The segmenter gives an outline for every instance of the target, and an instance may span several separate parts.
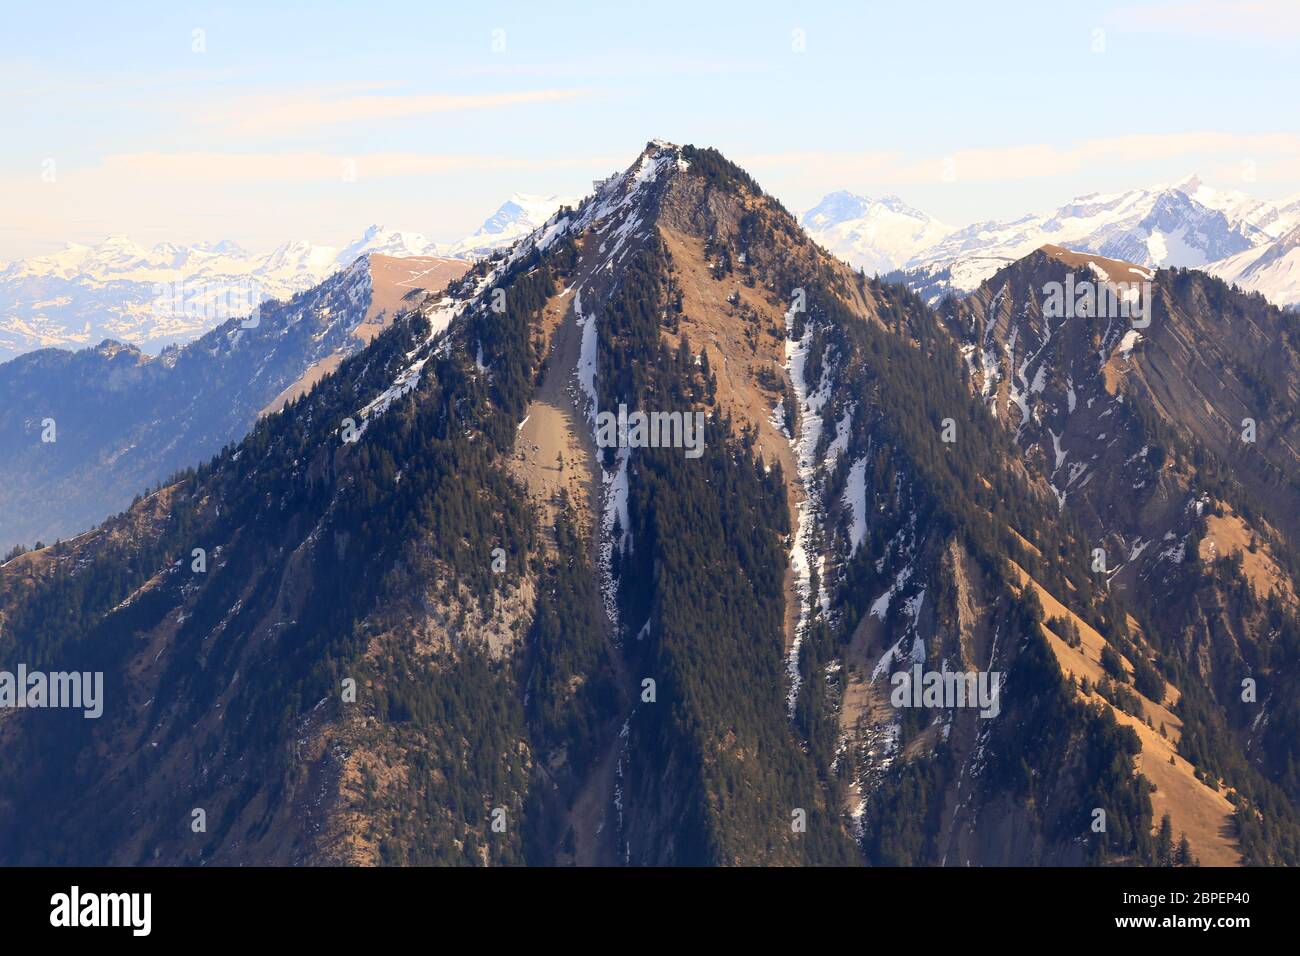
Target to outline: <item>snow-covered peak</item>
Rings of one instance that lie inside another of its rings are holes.
[[[126,256],[140,257],[145,254],[143,249],[127,236],[123,234],[116,234],[106,237],[97,248],[102,252],[108,254],[116,253]]]
[[[246,253],[238,243],[232,240],[225,239],[217,241],[202,241],[193,246],[195,250],[218,255],[245,255]]]
[[[373,253],[397,257],[442,256],[442,247],[419,233],[398,231],[379,225],[371,225],[359,239],[344,247],[335,258],[335,264],[341,268],[347,266],[359,256]]]
[[[264,273],[276,274],[288,271],[315,273],[328,269],[337,260],[337,252],[334,247],[313,245],[310,241],[300,239],[285,242],[275,249],[268,258],[260,271]]]
[[[805,212],[801,221],[805,228],[822,229],[865,216],[873,204],[873,199],[844,190],[838,190],[824,196],[817,205]]]
[[[499,233],[511,225],[521,222],[531,222],[537,225],[544,221],[562,205],[576,205],[577,197],[563,197],[556,195],[539,195],[515,192],[483,225],[482,230],[487,233]]]
[[[559,208],[570,207],[573,213],[561,215],[559,209],[512,246],[507,266],[534,248],[545,249],[566,233],[579,232],[594,227],[598,234],[610,234],[612,241],[607,241],[600,247],[614,257],[630,235],[642,226],[647,214],[642,202],[652,193],[652,187],[665,181],[665,175],[675,171],[689,169],[689,164],[679,146],[659,140],[649,142],[632,167],[596,182],[593,194],[579,201],[564,201]],[[620,225],[611,231],[611,225],[617,221]]]
[[[541,195],[516,192],[491,215],[474,234],[450,247],[447,254],[460,257],[477,257],[508,246],[525,237],[544,223],[562,206],[576,206],[582,197],[556,195]]]
[[[908,205],[896,196],[890,195],[875,199],[841,190],[827,195],[802,217],[801,223],[814,239],[838,256],[870,273],[883,273],[898,268],[953,231],[951,227]]]
[[[958,229],[914,256],[906,266],[928,277],[945,270],[948,274],[946,289],[930,289],[931,298],[943,291],[969,292],[1007,262],[1020,259],[1047,243],[1149,267],[1200,267],[1251,248],[1267,237],[1247,218],[1228,213],[1242,202],[1232,194],[1213,191],[1194,175],[1172,183],[1114,193],[1093,193],[1077,197],[1049,213],[1028,215],[1012,220],[982,223]]]
[[[443,255],[442,247],[418,233],[399,231],[373,224],[357,239],[342,248],[301,239],[286,241],[267,254],[253,254],[231,240],[207,241],[189,245],[163,241],[146,250],[126,235],[113,235],[94,245],[71,243],[57,253],[12,262],[1,274],[4,278],[48,278],[95,283],[117,281],[150,283],[183,281],[196,277],[256,277],[269,287],[263,291],[277,297],[323,280],[334,271],[348,266],[359,256],[373,252],[398,257]],[[277,280],[293,280],[289,287]]]
[[[934,221],[931,217],[909,205],[896,195],[890,194],[875,199],[843,190],[839,190],[828,194],[815,206],[808,210],[801,219],[801,223],[805,228],[824,229],[846,222],[867,217],[882,210],[924,221]]]
[[[1177,189],[1202,206],[1222,213],[1230,224],[1261,242],[1275,239],[1300,222],[1300,197],[1276,201],[1262,200],[1238,190],[1217,189],[1204,183],[1195,175],[1171,187]]]
[[[1206,271],[1246,290],[1260,293],[1277,306],[1288,308],[1300,307],[1300,224],[1271,242],[1244,251],[1208,266]]]

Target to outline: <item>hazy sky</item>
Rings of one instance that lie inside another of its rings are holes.
[[[834,188],[874,195],[892,193],[954,225],[1052,207],[1077,194],[1173,181],[1195,171],[1211,184],[1273,198],[1300,192],[1300,2],[1280,2],[1029,3],[716,3],[406,2],[358,3],[3,3],[0,32],[0,261],[123,232],[142,243],[230,238],[263,250],[291,237],[342,245],[374,221],[448,241],[469,233],[512,192],[584,193],[593,179],[628,165],[649,138],[718,146],[797,213]]]

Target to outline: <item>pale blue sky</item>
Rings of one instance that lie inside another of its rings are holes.
[[[143,243],[233,238],[261,250],[293,237],[342,245],[374,221],[448,241],[469,233],[511,192],[582,193],[595,178],[627,165],[651,137],[715,146],[746,167],[793,211],[802,211],[831,189],[896,195],[954,225],[1051,207],[1077,194],[1172,181],[1198,171],[1209,184],[1274,198],[1299,192],[1300,5],[1289,0],[1098,3],[623,3],[394,3],[8,3],[4,4],[0,64],[0,261],[122,232]]]

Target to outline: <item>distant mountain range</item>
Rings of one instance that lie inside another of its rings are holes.
[[[151,356],[135,346],[110,339],[81,350],[41,349],[0,364],[0,552],[19,542],[50,541],[75,534],[129,505],[134,495],[181,469],[205,460],[228,443],[242,438],[262,415],[278,411],[303,394],[384,329],[409,302],[461,275],[469,264],[461,260],[429,257],[396,257],[371,251],[310,289],[263,305],[255,327],[232,317],[186,345]],[[43,421],[54,424],[53,441],[40,441]]]
[[[1300,225],[1266,244],[1258,245],[1213,264],[1207,271],[1248,291],[1259,292],[1276,304],[1294,309],[1300,302]]]
[[[1051,212],[955,227],[910,206],[895,195],[873,198],[842,190],[828,194],[799,220],[810,236],[850,265],[904,282],[933,305],[948,293],[969,294],[994,272],[1047,243],[1152,267],[1198,267],[1284,307],[1300,306],[1300,195],[1277,201],[1260,200],[1238,191],[1215,190],[1193,175],[1175,184],[1074,198]],[[253,254],[229,239],[186,246],[163,242],[147,250],[121,234],[94,245],[70,244],[58,253],[0,264],[0,362],[42,347],[85,348],[107,339],[132,343],[148,354],[195,339],[228,318],[246,315],[255,302],[288,298],[315,285],[368,252],[397,257],[479,258],[526,237],[562,206],[578,206],[581,197],[514,193],[472,235],[451,244],[437,243],[420,234],[373,225],[343,248],[289,240],[268,254]]]
[[[1002,267],[1049,243],[1150,267],[1196,267],[1261,294],[1283,308],[1300,302],[1295,230],[1300,224],[1300,196],[1278,201],[1260,200],[1240,192],[1215,190],[1192,175],[1176,183],[1109,194],[1091,194],[1075,198],[1051,212],[952,228],[890,196],[874,199],[842,191],[829,194],[802,217],[801,224],[825,248],[870,274],[896,274],[932,304],[949,292],[966,294]]]
[[[107,339],[132,343],[147,353],[156,354],[167,345],[188,343],[229,318],[246,316],[255,303],[271,299],[284,301],[310,288],[369,253],[398,257],[475,258],[511,244],[543,223],[559,206],[578,202],[572,197],[514,194],[472,235],[449,245],[435,243],[422,235],[372,225],[356,240],[341,248],[301,240],[287,241],[267,255],[251,253],[230,240],[186,246],[163,242],[147,250],[125,236],[112,236],[95,245],[70,244],[58,253],[0,264],[0,362],[42,347],[85,348]]]
[[[899,268],[912,260],[918,251],[931,247],[956,230],[907,205],[895,195],[874,199],[839,190],[827,195],[801,218],[801,225],[827,249],[870,274],[883,274]]]
[[[575,207],[581,202],[582,197],[515,193],[472,235],[446,248],[441,254],[458,258],[478,258],[495,250],[507,247],[530,234],[560,208],[566,206]]]

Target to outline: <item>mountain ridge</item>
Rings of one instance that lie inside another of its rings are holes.
[[[1176,182],[1113,193],[1092,193],[1076,197],[1046,214],[1031,213],[1004,220],[991,220],[960,227],[940,227],[938,234],[922,232],[898,242],[885,254],[873,244],[872,201],[841,192],[825,197],[844,218],[828,217],[823,225],[812,220],[820,206],[806,213],[803,222],[815,239],[856,267],[903,279],[934,305],[947,293],[967,294],[1006,263],[1022,258],[1047,242],[1147,266],[1201,267],[1227,277],[1253,259],[1250,252],[1276,242],[1300,221],[1300,196],[1263,201],[1239,192],[1212,189],[1193,174]],[[1283,307],[1295,304],[1287,279],[1260,279],[1252,287]],[[934,223],[929,217],[908,208],[908,214],[921,222]]]
[[[136,342],[144,351],[156,353],[168,345],[190,342],[222,321],[247,315],[262,301],[288,299],[352,265],[359,257],[373,253],[404,258],[474,259],[518,240],[571,198],[556,196],[534,196],[516,193],[471,236],[454,243],[437,243],[418,233],[402,232],[373,223],[356,239],[342,247],[315,244],[307,240],[288,240],[264,255],[247,252],[233,240],[203,241],[188,247],[164,241],[147,250],[120,234],[93,245],[71,243],[56,253],[0,264],[0,362],[42,347],[84,347],[106,338]]]

